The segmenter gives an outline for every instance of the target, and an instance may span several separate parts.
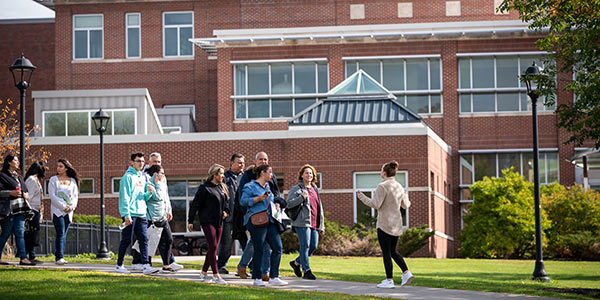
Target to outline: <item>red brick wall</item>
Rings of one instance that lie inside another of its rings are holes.
[[[34,72],[31,79],[31,85],[26,94],[26,124],[32,124],[34,119],[33,108],[33,101],[31,101],[31,92],[37,90],[53,90],[55,86],[54,73],[55,75],[54,50],[54,23],[42,23],[40,24],[0,24],[0,66],[2,74],[0,82],[0,100],[4,101],[10,98],[14,103],[15,110],[20,100],[20,92],[14,85],[13,78],[8,68],[23,53],[37,68]],[[2,106],[6,105],[6,102],[2,102]]]

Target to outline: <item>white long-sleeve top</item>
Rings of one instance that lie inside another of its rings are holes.
[[[42,203],[42,188],[37,175],[31,175],[26,179],[25,184],[27,188],[29,196],[29,203],[32,209],[36,210],[36,211],[40,212]]]
[[[73,218],[73,213],[77,206],[78,200],[79,190],[76,182],[72,177],[69,185],[64,185],[60,184],[57,176],[53,176],[50,180],[48,186],[48,193],[51,199],[51,210],[52,214],[58,216],[56,217],[61,217],[67,214],[64,210],[68,203],[61,197],[61,192],[65,195],[70,198],[71,204],[71,210],[68,214],[71,222]]]
[[[388,234],[394,236],[399,236],[403,233],[402,224],[401,208],[408,209],[412,203],[408,200],[408,195],[400,183],[397,182],[394,177],[385,177],[381,183],[380,182],[373,194],[373,198],[369,198],[362,193],[358,194],[358,199],[368,206],[374,208],[378,211],[377,222],[376,227]]]

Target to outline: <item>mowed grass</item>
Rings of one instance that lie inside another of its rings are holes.
[[[599,299],[591,297],[568,293],[560,293],[544,290],[544,288],[585,289],[600,289],[600,262],[568,261],[545,261],[545,267],[551,279],[551,283],[543,283],[530,280],[534,267],[534,260],[502,260],[407,258],[406,263],[415,277],[413,284],[420,286],[519,294],[576,299]],[[318,278],[348,281],[378,283],[385,278],[385,271],[381,257],[328,257],[316,256],[310,258],[311,269]],[[295,258],[295,254],[282,255],[280,270],[281,276],[295,276],[288,262]],[[239,259],[230,259],[229,270],[234,272]],[[401,269],[394,264],[394,272],[396,281],[400,281]],[[200,267],[203,262],[188,262],[188,267]]]
[[[534,267],[534,260],[503,260],[457,259],[407,258],[406,261],[409,268],[415,276],[414,285],[432,287],[483,291],[576,299],[599,299],[594,297],[568,293],[561,293],[545,290],[545,288],[578,289],[595,289],[600,290],[600,262],[570,261],[561,261],[545,260],[545,267],[551,279],[551,283],[542,283],[530,280]],[[313,256],[310,260],[312,270],[318,278],[327,279],[373,283],[378,283],[386,276],[381,257],[333,257]],[[286,254],[281,258],[280,272],[281,276],[295,276],[288,262],[295,258],[297,254]],[[115,261],[107,261],[84,258],[77,258],[67,257],[67,261],[74,263],[102,263],[115,264]],[[181,262],[187,268],[200,269],[204,260]],[[239,259],[233,258],[229,260],[228,268],[230,272],[235,272]],[[400,278],[401,270],[394,265],[394,273],[397,282]],[[156,257],[152,260],[158,264],[154,266],[160,266],[160,258]],[[600,297],[600,293],[595,297]]]
[[[366,296],[354,296],[343,294],[287,291],[264,288],[255,288],[231,286],[221,286],[177,280],[139,276],[110,274],[97,272],[62,270],[32,269],[24,269],[16,267],[0,268],[0,298],[4,300],[13,299],[21,300],[26,299],[125,299],[129,300],[134,299],[146,300],[151,299],[241,299],[247,300],[258,299],[284,299],[288,300],[303,299],[317,299],[330,300],[345,299],[368,300],[381,298]]]

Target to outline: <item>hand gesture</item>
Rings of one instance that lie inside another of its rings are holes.
[[[193,231],[193,224],[189,223],[191,224],[188,224],[188,231],[191,232]]]
[[[131,217],[127,218],[125,220],[125,225],[126,227],[132,225],[132,221]]]
[[[225,212],[223,212],[223,216],[222,219],[224,219],[228,217],[229,215]]]
[[[310,198],[309,197],[309,194],[307,190],[303,190],[302,192],[302,196],[306,199]]]
[[[22,193],[21,190],[11,190],[9,194],[10,194],[10,196],[18,198],[22,197]]]
[[[167,214],[167,219],[169,222],[172,221],[173,217],[172,214],[168,213]]]
[[[70,206],[67,205],[64,210],[66,213],[69,213],[71,210]]]
[[[148,188],[148,193],[152,194],[154,190],[153,186],[150,184],[148,184],[147,190]]]

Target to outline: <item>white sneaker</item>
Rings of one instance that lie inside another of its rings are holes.
[[[225,285],[228,283],[223,279],[221,279],[223,278],[219,276],[217,277],[213,277],[212,279],[212,283],[217,284]]]
[[[210,280],[210,279],[207,274],[203,274],[202,271],[199,278],[201,281],[205,281]]]
[[[143,274],[145,275],[149,275],[154,274],[160,271],[160,269],[151,267],[149,264],[145,264],[143,267]]]
[[[170,264],[171,269],[174,271],[176,271],[180,270],[184,268],[184,266],[176,263],[171,263],[173,264]]]
[[[410,271],[408,271],[402,275],[402,281],[401,286],[404,286],[411,283],[414,278],[414,277]]]
[[[128,274],[132,273],[123,266],[117,265],[116,267],[116,271],[117,273],[126,274]]]
[[[142,271],[144,269],[144,265],[142,264],[132,264],[131,266],[131,270],[140,271]]]
[[[377,284],[377,287],[380,288],[391,289],[395,288],[394,282],[393,280],[383,279],[380,284]]]
[[[270,285],[279,286],[288,285],[288,282],[282,280],[278,277],[274,278],[269,279],[269,283]]]
[[[260,278],[256,279],[255,278],[253,285],[256,286],[265,286],[265,285],[264,281]]]
[[[67,261],[66,261],[62,258],[60,259],[55,262],[57,266],[58,265],[63,265],[67,264]]]

